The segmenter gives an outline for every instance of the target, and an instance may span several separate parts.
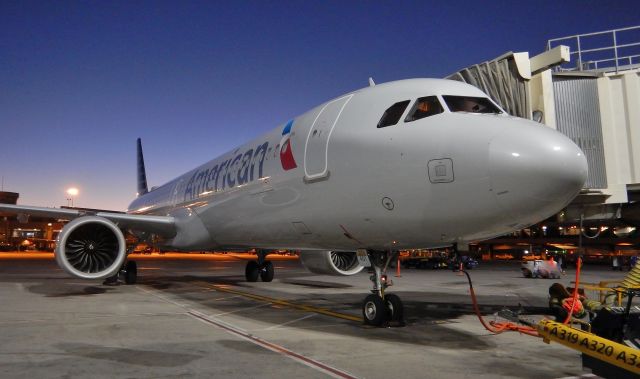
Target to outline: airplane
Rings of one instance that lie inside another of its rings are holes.
[[[373,271],[371,292],[361,304],[364,323],[379,326],[403,319],[403,303],[397,295],[384,292],[390,284],[385,271],[401,249],[438,248],[492,238],[527,227],[557,213],[579,193],[587,177],[587,162],[581,149],[565,135],[538,123],[509,115],[479,89],[461,82],[439,79],[407,79],[369,86],[325,102],[256,139],[234,149],[158,187],[148,190],[141,141],[137,141],[138,195],[125,213],[97,212],[18,205],[0,205],[0,211],[70,219],[57,238],[56,263],[70,275],[84,279],[103,279],[121,274],[129,285],[137,280],[137,265],[126,258],[133,249],[125,244],[125,231],[133,234],[139,241],[172,250],[256,249],[258,260],[246,263],[246,281],[273,281],[274,266],[265,256],[275,249],[299,250],[302,264],[313,273],[354,276],[366,267]]]

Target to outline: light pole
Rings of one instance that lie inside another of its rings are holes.
[[[68,206],[70,205],[72,207],[74,206],[73,201],[74,196],[77,196],[79,192],[77,188],[73,187],[68,189],[67,188],[66,194],[67,192],[68,198],[67,196]]]

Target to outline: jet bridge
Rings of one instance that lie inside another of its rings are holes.
[[[620,207],[624,219],[625,210],[632,211],[634,200],[640,199],[640,103],[640,26],[624,28],[551,39],[547,42],[546,51],[530,58],[528,52],[510,52],[482,63],[470,66],[448,76],[447,79],[462,81],[479,87],[511,115],[538,120],[570,137],[584,152],[589,164],[589,175],[583,192],[573,204],[581,209],[570,213],[594,213],[584,209],[585,204],[594,205],[611,205],[611,213],[620,217]]]
[[[456,80],[471,84],[481,89],[506,110],[509,114],[524,118],[531,118],[531,108],[528,84],[531,78],[531,72],[528,52],[518,53],[509,52],[495,59],[471,66],[461,70],[447,77],[447,79]]]

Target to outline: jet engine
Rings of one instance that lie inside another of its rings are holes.
[[[64,226],[57,239],[55,254],[56,260],[59,266],[70,275],[84,279],[103,279],[114,275],[119,271],[126,257],[126,245],[123,233],[114,223],[107,219],[95,216],[85,216],[73,220]]]
[[[356,252],[330,251],[302,251],[300,254],[300,259],[306,269],[316,274],[335,275],[337,276],[342,275],[346,276],[356,274],[363,270],[364,266],[360,265],[357,257]]]

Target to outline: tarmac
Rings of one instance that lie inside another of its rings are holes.
[[[247,255],[231,254],[222,255],[176,254],[138,256],[139,284],[106,286],[99,282],[78,280],[67,276],[48,253],[0,253],[0,378],[113,378],[184,378],[188,377],[267,378],[297,377],[306,378],[556,378],[595,377],[581,367],[580,353],[557,344],[546,344],[539,338],[511,332],[494,335],[483,328],[472,311],[467,278],[448,270],[403,269],[399,278],[389,271],[389,277],[396,283],[388,290],[399,295],[405,304],[406,327],[376,328],[362,325],[360,303],[372,287],[366,272],[349,277],[318,276],[308,273],[297,260],[290,257],[273,258],[277,275],[272,283],[247,283],[243,278]],[[497,319],[493,314],[503,308],[522,309],[534,318],[542,318],[547,311],[547,289],[556,280],[568,286],[575,272],[571,269],[560,280],[528,279],[521,276],[518,262],[481,262],[479,267],[470,271],[478,301],[488,320]],[[585,266],[581,281],[621,280],[626,272],[613,272],[605,266]]]

